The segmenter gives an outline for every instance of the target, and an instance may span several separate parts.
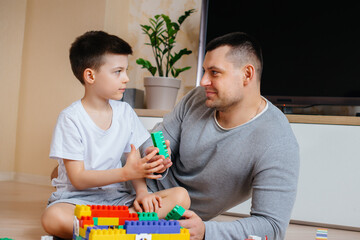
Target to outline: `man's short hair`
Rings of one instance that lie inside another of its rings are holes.
[[[132,48],[127,42],[120,38],[102,31],[90,31],[80,36],[72,43],[69,56],[72,70],[77,79],[84,85],[83,74],[86,68],[90,68],[95,70],[99,70],[102,65],[104,64],[103,59],[104,54],[118,54],[127,55],[132,54]]]
[[[224,46],[228,46],[232,49],[227,53],[227,57],[236,65],[242,66],[244,64],[249,62],[254,65],[258,75],[260,81],[263,67],[263,60],[261,47],[259,43],[256,39],[249,35],[245,33],[241,32],[234,32],[216,38],[212,40],[208,43],[206,47],[206,51],[211,51],[215,49]]]

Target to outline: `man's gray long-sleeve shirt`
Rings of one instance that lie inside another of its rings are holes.
[[[171,142],[171,157],[173,164],[165,178],[159,181],[147,179],[149,188],[156,191],[176,186],[181,186],[187,189],[191,198],[191,208],[204,220],[208,220],[252,197],[251,216],[231,222],[219,222],[209,221],[205,222],[206,230],[204,239],[244,239],[251,235],[256,235],[264,238],[266,234],[270,240],[284,239],[296,195],[299,166],[299,153],[298,144],[286,117],[273,105],[269,102],[266,110],[258,117],[240,126],[227,130],[220,127],[215,120],[214,110],[205,106],[206,97],[203,87],[198,87],[185,96],[172,112],[164,117],[164,121],[156,126],[153,131],[163,131],[164,137]],[[152,144],[150,138],[143,146],[143,150]]]

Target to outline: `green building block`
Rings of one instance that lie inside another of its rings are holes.
[[[159,150],[159,151],[158,155],[162,155],[166,158],[170,157],[169,156],[165,142],[164,137],[162,131],[158,131],[158,132],[151,133],[151,136],[154,146],[158,148]]]
[[[184,208],[178,205],[176,205],[167,215],[165,218],[167,220],[179,220],[182,216],[184,214],[185,210]]]
[[[143,213],[138,212],[139,221],[157,221],[159,220],[158,215],[156,212],[141,212]]]

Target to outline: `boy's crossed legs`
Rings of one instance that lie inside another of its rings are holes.
[[[56,203],[46,209],[42,216],[41,220],[43,227],[45,231],[52,235],[63,238],[68,239],[72,239],[73,229],[73,224],[75,205],[68,203],[63,203],[59,202],[61,203]],[[158,211],[158,215],[160,219],[165,218],[168,213],[172,210],[175,205],[179,205],[185,208],[185,209],[189,209],[190,205],[190,200],[189,196],[187,192],[184,188],[180,187],[176,187],[164,190],[154,193],[162,198],[162,207]],[[132,205],[129,209],[130,212],[135,212],[134,208]]]

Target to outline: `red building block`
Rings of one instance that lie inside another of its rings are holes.
[[[90,205],[91,211],[91,216],[94,217],[116,217],[120,218],[127,217],[129,213],[128,207],[126,206],[112,206],[106,205],[108,206],[102,205]]]
[[[94,225],[93,217],[89,216],[82,216],[80,220],[79,221],[79,225],[82,229],[84,226],[85,225],[90,225],[90,226]]]
[[[124,225],[125,223],[125,221],[138,221],[139,219],[138,214],[136,213],[130,213],[125,217],[123,217],[119,218],[119,225]]]

